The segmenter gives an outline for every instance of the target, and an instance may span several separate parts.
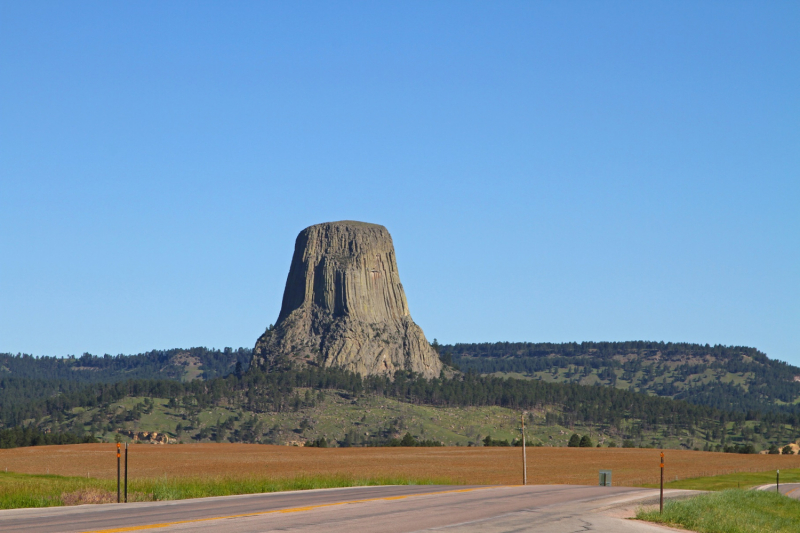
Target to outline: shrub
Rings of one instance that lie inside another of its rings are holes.
[[[739,445],[734,444],[732,445],[727,445],[722,449],[726,453],[754,454],[757,452],[753,444]]]
[[[780,453],[779,449],[778,449],[777,445],[773,444],[769,447],[768,454],[772,455],[776,455]]]
[[[439,441],[429,440],[418,440],[409,433],[407,432],[402,439],[393,438],[384,445],[391,447],[438,447],[443,446],[443,443]]]
[[[541,447],[543,446],[542,442],[535,442],[530,440],[526,440],[524,444],[528,447]],[[521,447],[522,445],[522,439],[520,438],[516,438],[511,442],[511,446],[516,447]]]

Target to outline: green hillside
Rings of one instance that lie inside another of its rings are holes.
[[[573,433],[590,436],[594,443],[753,452],[794,442],[800,435],[800,416],[796,414],[726,412],[715,408],[608,387],[479,376],[470,373],[428,380],[401,371],[390,378],[383,376],[362,377],[339,369],[325,369],[306,366],[268,373],[253,370],[207,381],[133,380],[115,383],[99,383],[18,405],[14,414],[16,425],[53,433],[91,434],[106,440],[143,431],[164,434],[174,440],[298,444],[323,438],[332,445],[386,445],[408,433],[411,437],[453,445],[477,445],[487,436],[500,441],[513,439],[521,412],[527,412],[533,442],[543,445],[563,446]]]
[[[98,407],[69,409],[65,414],[41,418],[36,425],[52,432],[91,433],[101,440],[114,441],[119,433],[122,441],[133,441],[131,433],[158,432],[177,442],[242,442],[300,445],[323,438],[332,446],[384,445],[409,433],[418,440],[431,440],[447,445],[473,446],[482,444],[486,437],[511,443],[520,437],[520,410],[496,406],[442,407],[415,404],[372,394],[353,395],[339,390],[316,391],[299,387],[295,392],[303,399],[310,396],[314,400],[302,401],[299,406],[282,412],[252,412],[233,405],[212,405],[202,409],[184,406],[164,398],[130,397]],[[563,410],[553,405],[529,411],[526,418],[528,444],[547,446],[567,446],[571,434],[588,435],[594,445],[650,447],[678,449],[725,449],[752,443],[754,451],[768,448],[773,441],[783,447],[796,435],[790,424],[785,424],[768,436],[761,431],[762,421],[708,423],[714,428],[707,431],[693,427],[672,429],[665,425],[646,427],[638,420],[629,420],[619,426],[603,423],[576,422]]]
[[[243,348],[218,350],[198,347],[187,349],[155,350],[135,355],[98,356],[84,353],[81,357],[37,357],[26,354],[0,354],[0,427],[13,427],[25,419],[24,411],[39,400],[77,393],[92,384],[109,384],[135,380],[172,380],[180,382],[190,382],[196,380],[210,380],[247,369],[253,351]]]
[[[442,359],[466,372],[471,370],[483,374],[553,382],[611,386],[718,408],[743,412],[771,410],[800,413],[800,368],[770,358],[754,348],[635,341],[614,343],[498,343],[434,345],[439,349]],[[36,357],[25,354],[0,354],[0,399],[15,403],[74,389],[82,384],[118,382],[133,379],[208,380],[246,369],[253,351],[246,348],[216,350],[199,347],[187,349],[156,350],[136,355],[98,356],[87,354],[77,357]],[[3,390],[14,391],[13,395],[3,394]]]
[[[710,347],[653,343],[514,344],[510,343],[441,346],[434,342],[444,362],[459,366],[463,372],[445,372],[439,379],[427,380],[401,371],[393,376],[363,377],[337,369],[302,366],[267,373],[247,367],[251,350],[211,350],[201,348],[154,351],[132,356],[33,357],[25,355],[0,354],[0,432],[1,447],[41,442],[72,442],[94,436],[106,440],[154,432],[173,442],[223,441],[298,444],[323,439],[331,445],[387,445],[408,433],[417,440],[456,445],[480,445],[485,438],[510,442],[515,438],[520,412],[528,412],[532,443],[561,446],[575,433],[591,436],[593,443],[754,452],[783,446],[800,438],[800,412],[797,402],[796,368],[770,359],[753,348]],[[27,436],[18,433],[19,428],[27,428]]]
[[[471,370],[479,373],[541,380],[551,382],[609,386],[687,401],[692,403],[741,412],[770,410],[800,412],[800,368],[770,358],[754,348],[700,345],[696,344],[633,341],[613,343],[492,343],[443,345],[439,346],[443,359],[451,361],[463,371]]]

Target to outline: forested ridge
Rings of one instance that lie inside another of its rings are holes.
[[[73,444],[98,442],[96,438],[90,434],[79,436],[73,433],[59,433],[55,434],[43,431],[34,427],[16,427],[7,429],[0,429],[0,449],[32,446]]]
[[[794,412],[800,410],[800,368],[768,358],[763,352],[751,347],[632,341],[626,342],[541,343],[513,343],[509,342],[443,345],[434,344],[444,361],[464,371],[472,370],[480,374],[512,375],[547,381],[610,386],[736,411],[771,410]],[[156,350],[136,355],[100,356],[85,354],[79,357],[36,357],[25,354],[0,354],[0,383],[4,383],[3,389],[15,390],[14,404],[38,394],[51,394],[72,389],[74,383],[109,383],[134,379],[209,380],[247,369],[253,351],[246,348],[217,350],[198,347],[187,349]],[[11,378],[27,378],[30,382],[7,382]],[[31,391],[26,391],[27,383],[41,383]],[[9,396],[0,391],[0,398]]]
[[[113,382],[134,379],[175,379],[180,380],[186,377],[187,367],[197,367],[199,378],[208,379],[227,375],[235,370],[237,362],[241,368],[247,368],[252,356],[252,350],[245,348],[219,350],[202,347],[185,349],[155,350],[133,355],[108,355],[99,356],[86,353],[78,357],[74,356],[61,357],[0,353],[0,378],[7,376],[40,380],[64,380],[84,383]]]
[[[252,420],[271,413],[302,413],[319,402],[325,390],[360,398],[387,398],[413,405],[444,407],[498,407],[539,413],[540,424],[565,428],[584,427],[645,444],[670,439],[712,450],[755,444],[760,447],[783,442],[800,434],[800,412],[788,405],[781,409],[766,401],[792,392],[791,388],[756,397],[758,386],[793,375],[795,367],[771,360],[753,348],[646,343],[615,343],[549,344],[513,343],[440,345],[433,343],[444,361],[459,366],[464,372],[429,380],[403,371],[391,376],[362,376],[339,369],[286,365],[270,373],[247,368],[250,349],[209,350],[202,348],[153,351],[133,356],[84,356],[64,359],[0,354],[0,428],[29,428],[54,441],[74,442],[97,435],[111,436],[122,428],[138,427],[139,420],[157,406],[151,399],[160,398],[173,422],[167,433],[198,440],[227,438],[239,442],[278,442],[275,428],[267,431]],[[210,424],[199,415],[221,409],[238,415]],[[721,372],[746,374],[749,383],[721,380]],[[343,443],[368,442],[351,427]],[[395,427],[380,430],[385,441],[397,438]],[[687,394],[686,375],[694,379]],[[302,435],[310,425],[295,429]],[[712,377],[704,382],[696,377],[700,375]]]
[[[751,347],[636,341],[626,342],[541,343],[512,343],[508,342],[443,345],[438,346],[443,358],[465,371],[470,369],[482,374],[514,374],[548,381],[606,385],[684,400],[697,404],[744,412],[752,410],[772,410],[796,413],[800,408],[800,368],[767,357],[763,352]]]
[[[34,405],[41,405],[41,400],[63,397],[74,397],[85,393],[89,384],[167,380],[179,382],[190,378],[211,380],[237,371],[241,372],[248,367],[253,351],[245,348],[216,350],[203,347],[186,349],[154,350],[136,355],[97,356],[86,353],[79,357],[34,356],[27,354],[0,353],[0,424],[7,427],[16,425],[26,418]]]
[[[700,433],[707,447],[717,441],[719,450],[733,438],[743,443],[756,431],[768,438],[786,438],[800,432],[800,415],[761,412],[733,413],[706,406],[609,387],[480,376],[471,371],[450,379],[442,378],[426,380],[409,373],[397,372],[392,379],[382,376],[365,377],[338,369],[327,369],[308,366],[267,373],[254,370],[205,381],[180,382],[175,380],[131,380],[114,383],[94,383],[47,398],[2,408],[3,422],[9,426],[43,420],[58,421],[76,408],[97,409],[87,433],[94,434],[107,424],[112,428],[137,419],[142,410],[152,409],[152,403],[145,403],[131,411],[120,412],[110,408],[111,404],[127,397],[168,398],[170,407],[185,410],[187,423],[180,430],[198,430],[198,439],[211,437],[212,432],[198,427],[199,413],[215,406],[223,406],[234,411],[254,414],[297,411],[317,402],[316,391],[344,391],[356,397],[370,395],[396,399],[413,404],[447,407],[498,406],[510,409],[549,412],[544,423],[572,427],[576,425],[603,427],[632,439],[654,430],[663,436]],[[235,435],[237,440],[256,441],[245,429]]]

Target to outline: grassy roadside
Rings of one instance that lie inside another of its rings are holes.
[[[707,477],[691,478],[665,483],[665,488],[674,489],[716,491],[739,488],[744,489],[767,484],[774,484],[776,480],[776,471],[766,471],[757,473],[743,472]],[[780,478],[781,483],[800,483],[800,468],[795,469],[781,469]],[[651,484],[643,486],[650,488],[655,488],[659,486]]]
[[[299,476],[291,478],[222,478],[140,479],[129,481],[128,501],[157,501],[282,491],[380,485],[403,485],[454,484],[448,479],[384,478],[378,477],[362,479],[344,476]],[[116,480],[93,479],[52,475],[36,475],[12,473],[0,473],[0,509],[59,506],[89,503],[110,503],[116,501]]]
[[[665,503],[663,516],[656,510],[644,509],[637,512],[637,519],[674,526],[678,526],[700,533],[760,533],[764,532],[785,533],[795,533],[800,531],[800,502],[773,492],[742,490],[731,489],[702,495],[686,500],[669,501]]]

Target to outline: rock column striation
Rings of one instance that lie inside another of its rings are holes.
[[[438,377],[442,369],[442,364],[436,352],[427,341],[422,330],[411,318],[404,290],[399,277],[392,239],[386,228],[380,225],[351,221],[342,221],[309,226],[298,235],[277,323],[259,338],[254,349],[253,364],[268,370],[297,362],[340,367],[365,375],[376,374],[391,374],[398,370],[414,371],[428,378]]]

